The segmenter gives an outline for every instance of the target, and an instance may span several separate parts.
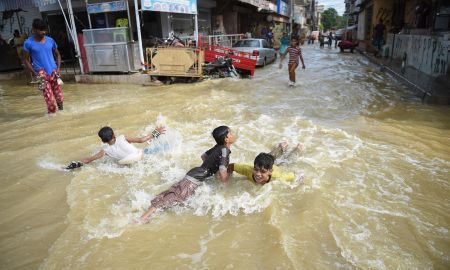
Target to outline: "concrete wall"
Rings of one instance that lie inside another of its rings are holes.
[[[75,75],[75,79],[77,83],[105,84],[131,84],[138,85],[157,86],[163,84],[160,82],[152,82],[150,75],[137,73],[135,74],[125,74],[119,75],[115,74],[111,75],[92,75],[88,74],[80,75]]]
[[[25,12],[19,12],[18,15],[21,22],[22,28],[22,32],[30,37],[32,28],[32,23],[35,18],[39,18],[42,19],[41,13],[40,13],[38,8],[33,6],[23,7],[22,8]],[[20,30],[16,13],[10,18],[2,21],[0,21],[3,25],[3,28],[0,33],[3,39],[7,40],[12,37],[13,37],[13,33],[15,29]]]
[[[402,59],[406,52],[406,64],[415,68],[429,75],[437,77],[438,76],[449,74],[449,60],[450,40],[446,40],[442,37],[436,37],[420,35],[395,35],[395,39],[391,33],[388,38],[387,46],[392,46],[392,41],[394,45],[392,57],[395,59]]]
[[[365,22],[366,24],[365,15],[366,10],[364,10],[357,16],[359,16],[358,19],[357,37],[358,40],[364,40],[365,34],[365,28],[366,30]]]

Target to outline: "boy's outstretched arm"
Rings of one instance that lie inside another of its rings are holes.
[[[130,143],[142,143],[153,139],[158,137],[160,135],[165,133],[165,127],[161,127],[156,127],[154,131],[150,134],[143,137],[137,138],[125,136],[125,139]]]
[[[298,143],[296,147],[289,153],[288,153],[286,158],[292,158],[290,157],[296,154],[302,154],[304,152],[305,148],[304,144],[302,143]]]
[[[231,175],[233,173],[234,169],[234,163],[230,163],[227,169],[229,175],[230,174]]]
[[[105,154],[104,150],[102,150],[100,151],[96,154],[90,157],[84,158],[80,160],[83,164],[87,164],[95,160],[102,158]]]
[[[281,156],[284,153],[288,146],[288,143],[286,142],[281,142],[275,146],[271,151],[269,154],[271,154],[274,158],[275,160]]]

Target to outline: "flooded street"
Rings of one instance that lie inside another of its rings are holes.
[[[65,110],[53,117],[45,115],[46,107],[42,96],[36,89],[21,82],[0,82],[0,205],[0,269],[408,269],[450,269],[450,108],[422,104],[415,94],[372,66],[361,55],[303,46],[306,70],[297,69],[298,86],[289,89],[286,63],[280,71],[277,63],[257,70],[253,79],[243,80],[228,79],[153,87],[126,85],[104,85],[64,84]],[[215,144],[210,131],[223,123],[239,131],[238,141],[232,146],[231,162],[251,162],[258,153],[269,150],[276,142],[287,141],[292,146],[302,141],[306,149],[303,154],[282,160],[281,168],[304,177],[302,181],[289,184],[274,181],[264,186],[257,186],[235,173],[227,185],[214,179],[201,186],[186,206],[159,213],[148,224],[137,226],[130,222],[145,211],[153,197],[181,179],[190,168],[201,164],[200,155]],[[102,126],[110,125],[118,135],[140,136],[152,131],[157,121],[168,126],[167,136],[160,138],[172,146],[171,151],[148,156],[143,161],[131,166],[119,166],[107,157],[71,172],[59,169],[71,161],[96,153],[102,145],[97,133]]]

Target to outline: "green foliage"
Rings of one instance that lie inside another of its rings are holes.
[[[347,23],[347,18],[348,20],[347,16],[339,16],[337,21],[336,28],[336,29],[340,29],[345,28]]]
[[[323,12],[321,16],[321,21],[323,25],[323,26],[326,30],[331,29],[331,28],[336,26],[337,24],[337,17],[339,17],[336,10],[333,8],[329,8]]]
[[[333,8],[329,8],[323,12],[321,16],[321,21],[324,30],[328,30],[332,28],[338,29],[345,28],[346,26],[347,21],[347,17],[341,16],[338,15],[337,11]]]

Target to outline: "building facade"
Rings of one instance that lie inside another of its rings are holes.
[[[413,67],[426,74],[434,77],[445,76],[449,76],[450,25],[450,1],[440,0],[355,0],[355,11],[358,15],[357,28],[357,37],[361,42],[363,49],[372,49],[371,43],[373,39],[375,26],[382,21],[386,28],[384,35],[384,45],[382,53],[385,57],[403,61],[405,65]]]

